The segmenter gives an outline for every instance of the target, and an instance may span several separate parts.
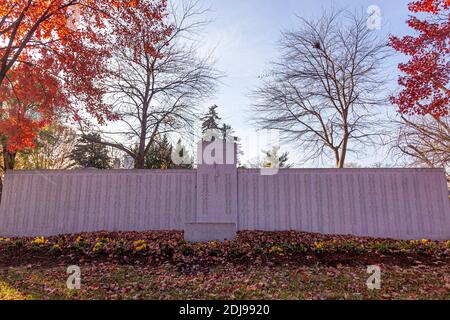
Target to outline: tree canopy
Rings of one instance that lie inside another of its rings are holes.
[[[426,17],[410,16],[407,22],[408,26],[415,31],[415,35],[409,35],[402,37],[391,36],[390,41],[392,48],[410,57],[408,62],[399,64],[399,70],[403,73],[398,80],[401,90],[399,94],[391,98],[392,103],[397,105],[400,113],[412,115],[416,114],[421,115],[429,114],[435,117],[449,115],[450,90],[448,86],[450,79],[450,16],[449,12],[450,4],[449,0],[420,0],[411,2],[408,7],[411,13]]]

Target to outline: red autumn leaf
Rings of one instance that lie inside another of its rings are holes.
[[[166,27],[162,31],[158,26],[165,14],[166,0],[136,0],[132,1],[114,0],[97,1],[93,0],[10,0],[0,2],[0,135],[3,150],[12,153],[33,146],[33,141],[37,131],[52,121],[54,114],[61,111],[72,116],[77,121],[87,114],[94,117],[100,124],[117,118],[103,98],[105,92],[100,83],[109,75],[108,66],[111,51],[104,35],[113,32],[116,40],[126,45],[136,28],[148,28],[148,40],[144,48],[135,47],[134,50],[154,50],[152,45],[168,36]],[[119,16],[125,16],[128,20],[117,21]],[[139,19],[143,14],[147,19]]]
[[[398,81],[403,90],[397,96],[391,97],[391,102],[398,105],[400,112],[406,114],[417,114],[422,115],[429,114],[435,117],[446,116],[449,112],[450,92],[448,86],[450,79],[450,63],[449,59],[450,49],[450,0],[418,0],[410,3],[408,9],[414,13],[420,13],[427,16],[422,19],[412,16],[407,21],[408,26],[416,31],[416,35],[409,35],[401,38],[394,36],[390,36],[390,44],[396,50],[411,57],[407,63],[400,64],[399,68],[403,74]]]

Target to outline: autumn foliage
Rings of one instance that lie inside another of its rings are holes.
[[[407,22],[408,26],[416,31],[416,35],[409,35],[401,38],[394,36],[390,37],[391,46],[396,50],[411,57],[408,62],[400,64],[399,68],[404,74],[398,79],[402,90],[397,96],[391,98],[391,102],[397,104],[401,113],[406,114],[430,115],[437,117],[448,115],[449,111],[450,94],[448,86],[450,79],[450,63],[449,59],[450,49],[450,0],[420,0],[409,3],[409,10],[413,13],[426,17],[421,19],[412,15]]]
[[[61,84],[58,80],[41,69],[22,64],[17,66],[9,73],[8,82],[11,85],[4,86],[0,92],[0,101],[3,101],[3,105],[0,111],[0,131],[3,137],[8,137],[5,145],[8,152],[13,153],[27,147],[34,147],[34,140],[37,130],[41,129],[51,123],[57,110],[67,105],[67,97],[62,93]]]
[[[143,15],[148,23],[143,28],[162,20],[166,6],[166,0],[143,0],[102,0],[9,0],[0,2],[0,133],[3,151],[12,153],[31,146],[37,131],[51,121],[55,113],[64,113],[76,121],[85,116],[92,116],[101,124],[117,118],[103,98],[106,90],[100,84],[108,75],[108,65],[111,54],[110,44],[107,39],[115,39],[125,44],[136,27],[134,15]],[[145,48],[134,48],[138,50],[152,50],[152,42],[162,41],[157,28],[149,28],[149,39]]]

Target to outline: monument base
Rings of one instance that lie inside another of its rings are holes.
[[[217,241],[232,240],[234,239],[236,235],[237,227],[235,223],[229,223],[207,222],[195,222],[191,223],[186,223],[184,230],[184,237],[186,241],[197,242],[205,242],[217,240]]]

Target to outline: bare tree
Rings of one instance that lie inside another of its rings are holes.
[[[121,45],[114,45],[113,56],[111,67],[115,76],[107,81],[108,97],[119,120],[113,125],[118,129],[106,131],[96,127],[94,131],[102,134],[102,139],[94,141],[118,149],[135,159],[135,168],[144,168],[146,155],[157,138],[172,132],[178,132],[192,128],[194,121],[198,119],[198,107],[204,99],[212,94],[220,74],[213,68],[214,64],[210,56],[202,57],[198,56],[198,47],[194,37],[208,21],[200,19],[204,12],[198,5],[198,1],[183,1],[181,7],[172,7],[167,18],[173,29],[168,38],[156,45],[155,52],[148,53],[144,49],[136,57],[136,51]],[[144,29],[140,32],[136,32],[134,41],[129,41],[133,45],[139,41],[143,41],[142,48],[153,30]],[[83,125],[82,132],[88,132]],[[86,133],[85,138],[90,138]]]
[[[325,13],[318,20],[307,20],[299,17],[300,26],[292,31],[284,31],[279,43],[280,59],[272,64],[272,69],[259,89],[254,92],[255,103],[252,107],[255,124],[261,128],[279,130],[284,139],[297,145],[305,151],[305,161],[325,157],[334,158],[336,167],[343,169],[348,152],[360,147],[375,143],[383,130],[378,130],[375,119],[377,107],[385,102],[386,97],[382,93],[383,85],[386,79],[381,73],[383,62],[389,53],[387,41],[378,39],[376,33],[367,28],[366,19],[362,14],[339,11]]]
[[[18,153],[17,165],[17,169],[41,169],[64,170],[72,168],[75,164],[70,160],[69,156],[76,143],[76,132],[71,128],[57,122],[39,132],[36,141],[36,147],[24,150]]]
[[[391,140],[392,146],[391,151],[395,154],[401,156],[406,156],[412,166],[422,166],[436,168],[440,167],[445,168],[449,173],[450,167],[450,116],[437,118],[430,116],[401,116],[401,120],[397,121],[398,127],[398,131],[395,132],[395,137]]]

